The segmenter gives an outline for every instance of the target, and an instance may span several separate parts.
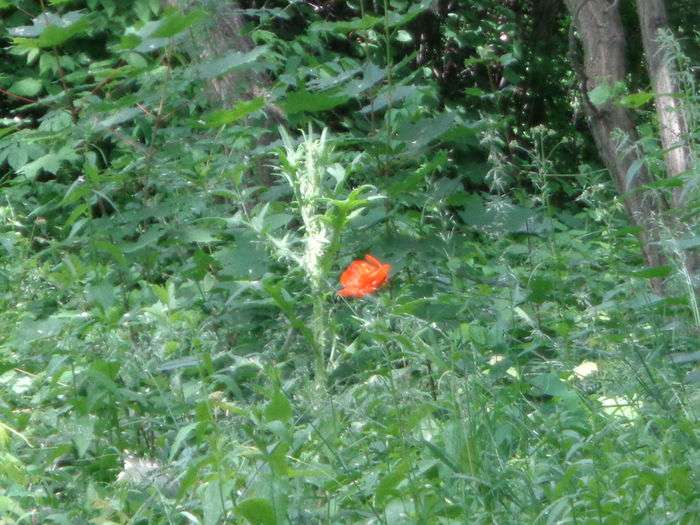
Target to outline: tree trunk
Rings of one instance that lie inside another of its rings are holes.
[[[690,171],[693,167],[691,150],[688,144],[688,122],[679,97],[678,72],[673,57],[670,57],[659,40],[660,31],[670,31],[664,0],[637,0],[637,8],[649,75],[654,94],[659,126],[660,139],[664,152],[667,177],[677,177]],[[692,249],[679,256],[691,282],[700,265],[700,251]],[[680,215],[684,212],[690,194],[685,185],[674,188],[672,197],[673,207]],[[673,229],[677,235],[683,235],[684,226],[677,223]]]
[[[244,34],[244,21],[237,4],[234,0],[226,0],[212,4],[213,20],[203,28],[193,39],[191,53],[195,59],[208,60],[231,51],[249,52],[254,46],[253,42]],[[230,105],[242,98],[248,98],[252,95],[257,96],[265,85],[269,85],[269,80],[251,71],[234,71],[222,76],[213,78],[208,82],[211,89],[210,94],[215,101],[225,105]],[[180,0],[162,0],[165,6],[187,9],[193,5],[202,4],[201,0],[190,1]]]
[[[668,177],[680,176],[691,168],[691,153],[686,142],[688,131],[687,121],[678,98],[679,91],[677,82],[678,74],[673,59],[668,57],[658,39],[660,30],[669,30],[667,15],[663,0],[638,0],[637,5],[644,50],[654,94],[660,130],[660,137],[664,152]],[[674,189],[673,204],[676,209],[684,206],[683,187]]]
[[[565,0],[582,43],[583,53],[583,67],[572,57],[574,67],[579,75],[581,93],[589,123],[599,154],[613,179],[632,223],[640,228],[640,238],[643,254],[647,264],[652,267],[662,265],[665,260],[658,244],[661,217],[664,207],[662,202],[653,193],[641,191],[640,187],[651,180],[644,164],[640,166],[636,176],[627,178],[636,168],[635,161],[640,160],[640,154],[635,147],[621,149],[618,137],[620,133],[627,137],[630,144],[634,144],[638,138],[631,114],[627,109],[618,106],[609,101],[596,108],[591,102],[587,94],[599,85],[613,85],[618,82],[624,82],[626,73],[625,50],[625,37],[622,23],[616,2],[612,4],[606,0]],[[657,291],[661,291],[661,283],[656,281],[653,285]]]

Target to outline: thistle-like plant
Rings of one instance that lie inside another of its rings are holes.
[[[343,189],[348,171],[340,164],[335,162],[333,152],[328,142],[328,133],[325,129],[317,136],[310,127],[299,142],[295,142],[285,129],[280,128],[283,146],[279,153],[279,172],[292,189],[293,207],[298,214],[301,226],[297,232],[289,232],[280,239],[265,231],[264,224],[265,207],[249,224],[268,241],[279,258],[292,262],[302,271],[306,279],[312,303],[311,322],[296,323],[313,348],[315,355],[315,372],[318,385],[325,383],[327,372],[327,355],[332,354],[333,337],[329,314],[333,278],[330,274],[341,246],[341,236],[353,216],[361,211],[370,201],[383,197],[373,194],[374,186],[364,185],[347,192]]]

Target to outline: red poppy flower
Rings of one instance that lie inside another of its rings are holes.
[[[387,283],[391,265],[382,263],[374,257],[370,255],[366,255],[364,260],[354,260],[340,276],[340,282],[343,288],[337,292],[339,296],[359,298],[375,292],[381,287]]]

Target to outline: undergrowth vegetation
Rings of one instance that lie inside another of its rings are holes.
[[[516,89],[528,72],[544,66],[517,35],[522,20],[501,2],[479,2],[481,11],[455,13],[442,27],[449,54],[424,58],[416,32],[431,2],[349,2],[333,16],[302,1],[242,10],[253,47],[206,58],[196,55],[196,36],[213,18],[207,10],[163,11],[160,2],[94,0],[39,3],[0,0],[5,63],[0,64],[0,184],[0,523],[198,523],[307,524],[320,523],[696,523],[700,518],[700,412],[697,283],[684,257],[699,244],[697,196],[677,218],[684,227],[663,237],[669,265],[644,269],[637,238],[583,128],[562,112],[577,107],[566,91],[574,80],[563,55],[549,64],[562,77],[534,84],[559,112],[548,121],[527,120],[535,95]],[[361,299],[340,297],[338,279],[348,264],[369,254],[392,266],[387,285]],[[694,63],[672,39],[668,42],[684,79],[683,105],[697,123],[700,106]],[[650,106],[637,106],[646,164],[659,171],[663,161]],[[229,105],[216,101],[210,82],[232,73],[257,84]],[[666,296],[653,293],[648,280],[665,278]],[[697,160],[699,129],[687,139]],[[671,192],[674,186],[659,181],[654,191]]]

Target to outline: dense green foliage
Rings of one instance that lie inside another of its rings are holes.
[[[697,344],[700,320],[692,277],[683,271],[683,254],[700,244],[696,198],[680,216],[688,232],[668,240],[669,266],[644,269],[638,244],[586,130],[567,57],[569,19],[560,11],[538,13],[537,2],[484,1],[438,2],[383,1],[241,3],[252,48],[203,57],[197,49],[216,17],[207,9],[167,10],[156,0],[0,0],[2,51],[0,74],[0,523],[254,523],[694,523],[700,519],[700,399]],[[335,295],[343,268],[370,252],[393,266],[389,285],[365,300],[344,300]],[[648,87],[637,70],[619,93],[599,93],[636,109],[648,166],[663,171]],[[684,78],[684,104],[697,125],[700,109],[693,58],[698,42],[685,26],[683,44],[674,52]],[[242,83],[235,100],[220,101],[211,83],[232,74]],[[667,296],[651,294],[648,279],[667,278]],[[689,140],[697,154],[699,127]],[[673,186],[659,177],[658,192]]]

